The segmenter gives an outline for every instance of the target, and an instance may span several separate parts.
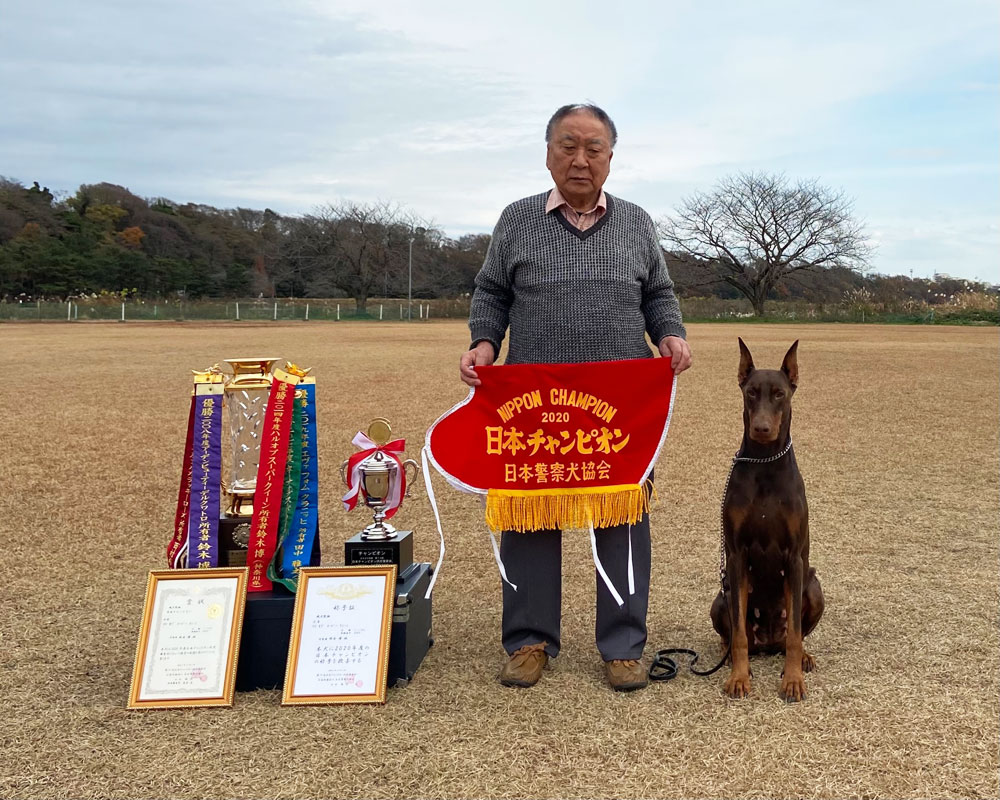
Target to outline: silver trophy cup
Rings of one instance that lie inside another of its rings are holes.
[[[394,459],[387,457],[380,449],[364,460],[359,466],[360,480],[360,491],[366,506],[373,510],[373,522],[361,531],[361,538],[367,541],[385,541],[393,539],[396,535],[396,529],[385,521],[386,507],[392,494],[393,488],[400,479],[400,468]],[[407,470],[412,467],[412,473],[404,475],[411,484],[415,480],[418,466],[416,462],[411,459],[402,462],[403,469]],[[347,485],[346,469],[348,462],[341,464],[341,473]],[[409,497],[409,489],[404,496]]]

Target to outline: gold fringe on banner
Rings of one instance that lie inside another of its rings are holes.
[[[513,530],[521,532],[556,529],[587,528],[592,521],[594,528],[609,527],[627,523],[635,524],[650,507],[650,494],[644,487],[637,485],[616,485],[618,486],[533,490],[488,490],[486,506],[486,522],[493,531]]]

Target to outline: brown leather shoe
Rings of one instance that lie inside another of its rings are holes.
[[[605,662],[605,669],[609,683],[615,691],[630,691],[645,688],[648,683],[647,673],[641,662],[637,660],[613,660]]]
[[[548,654],[543,650],[547,643],[543,642],[522,647],[511,654],[508,661],[501,670],[499,680],[502,685],[514,687],[529,688],[537,683],[549,659]]]

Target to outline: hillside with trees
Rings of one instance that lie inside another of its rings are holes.
[[[322,206],[303,216],[281,215],[269,209],[219,209],[207,205],[138,196],[123,187],[108,183],[81,185],[74,194],[59,197],[46,187],[0,177],[0,304],[108,295],[124,299],[351,298],[361,312],[371,298],[407,297],[412,266],[412,297],[423,299],[456,298],[471,292],[489,243],[489,233],[471,234],[453,239],[409,210],[390,203],[339,203]],[[800,301],[817,305],[859,302],[882,308],[942,304],[965,292],[994,293],[996,288],[939,275],[932,280],[862,273],[863,245],[846,215],[830,219],[822,252],[774,235],[775,246],[740,251],[723,237],[706,235],[717,231],[721,202],[706,195],[683,211],[689,229],[664,222],[665,255],[680,298],[746,299],[759,314],[764,301]],[[847,259],[828,243],[844,245],[844,230],[852,235]],[[775,194],[774,184],[751,187]],[[783,202],[794,205],[799,186]]]
[[[74,195],[58,200],[48,188],[0,178],[0,300],[58,299],[104,292],[122,296],[210,298],[235,297],[351,297],[363,308],[369,296],[406,296],[408,289],[410,254],[412,246],[413,297],[427,298],[454,296],[471,290],[475,275],[484,259],[490,236],[471,234],[453,240],[399,207],[381,203],[330,205],[302,217],[282,216],[269,209],[219,209],[205,205],[137,196],[121,186],[105,183],[80,186]]]

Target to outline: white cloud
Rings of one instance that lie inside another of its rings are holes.
[[[869,220],[938,220],[945,213],[976,221],[997,211],[994,95],[1000,24],[992,2],[950,2],[946,13],[930,2],[755,3],[583,2],[567,7],[516,0],[497,6],[456,2],[318,0],[259,5],[181,0],[168,4],[52,2],[6,8],[0,34],[0,173],[72,190],[80,182],[115,180],[143,193],[211,203],[251,205],[295,214],[340,198],[398,200],[452,232],[489,229],[505,203],[547,186],[542,135],[545,119],[560,104],[590,99],[612,112],[621,134],[608,187],[662,215],[692,190],[706,189],[728,171],[769,169],[843,186]],[[972,227],[938,230],[950,242],[967,235],[965,258],[983,273],[997,260]],[[899,224],[879,224],[886,235],[876,269],[914,257]],[[946,99],[956,106],[946,113],[938,108]]]
[[[915,277],[930,277],[937,273],[952,274],[1000,285],[1000,267],[995,256],[1000,250],[1000,232],[993,217],[981,215],[973,217],[880,218],[872,221],[873,233],[879,247],[876,271],[891,275],[912,273]]]

